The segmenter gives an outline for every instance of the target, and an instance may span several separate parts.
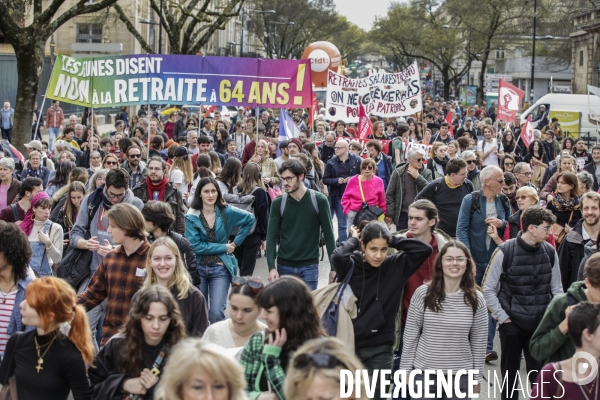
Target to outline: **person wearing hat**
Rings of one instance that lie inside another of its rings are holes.
[[[0,210],[13,203],[19,191],[20,183],[13,175],[15,167],[15,163],[13,159],[9,157],[0,158]]]
[[[460,138],[466,134],[470,137],[477,141],[477,135],[474,127],[472,122],[472,118],[467,116],[464,121],[464,122],[463,126],[458,129],[456,134],[456,138]]]
[[[537,122],[537,125],[534,125],[535,128],[540,129],[541,129],[546,126],[549,125],[548,112],[546,106],[543,104],[539,106],[539,113],[536,117],[532,122]]]
[[[288,141],[288,147],[290,156],[294,155],[295,154],[301,153],[301,152],[303,148],[302,141],[298,138],[293,138]]]
[[[51,171],[55,171],[55,166],[52,160],[48,158],[46,152],[43,151],[43,146],[41,141],[37,140],[33,140],[23,146],[27,147],[26,148],[29,155],[33,151],[39,151],[42,156],[42,165],[47,168]],[[28,161],[25,161],[24,169],[28,167]]]
[[[560,146],[558,142],[555,138],[555,131],[553,130],[551,125],[544,127],[541,131],[543,137],[542,139],[542,143],[544,147],[544,151],[550,160],[554,160],[560,151]],[[553,122],[555,119],[558,121],[556,118],[553,118]]]

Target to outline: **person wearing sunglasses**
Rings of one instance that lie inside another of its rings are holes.
[[[229,312],[230,318],[211,324],[205,332],[202,338],[208,341],[219,345],[227,349],[232,349],[232,354],[238,354],[246,345],[251,336],[258,332],[264,332],[268,327],[258,319],[263,309],[257,305],[257,297],[263,289],[263,282],[258,278],[253,278],[249,276],[237,276],[232,278],[232,282],[231,289],[228,296],[229,304]]]
[[[537,192],[536,186],[531,183],[532,175],[532,170],[529,164],[524,162],[518,162],[513,169],[513,173],[517,179],[517,187],[531,187]]]
[[[284,386],[284,392],[287,400],[308,400],[329,399],[334,400],[341,399],[340,392],[340,380],[341,370],[355,371],[365,369],[360,361],[346,346],[343,342],[336,338],[321,338],[308,341],[299,348],[290,362]],[[350,399],[367,399],[363,380],[361,382],[361,396],[356,398],[355,386],[343,388],[343,391],[353,393]]]
[[[145,180],[147,173],[146,167],[146,163],[141,160],[142,154],[141,149],[137,145],[133,144],[126,149],[126,155],[127,159],[122,163],[121,168],[125,169],[129,173],[130,179],[130,189],[132,189],[137,185],[138,181],[142,181]]]
[[[372,158],[365,158],[361,164],[361,174],[352,176],[349,181],[342,197],[341,201],[344,212],[347,216],[347,226],[352,227],[356,215],[364,203],[377,206],[385,212],[386,210],[386,198],[383,180],[375,175],[377,165]]]
[[[467,179],[472,183],[475,190],[480,190],[482,186],[478,161],[476,151],[468,150],[461,153],[461,157],[464,159],[467,164]]]
[[[262,399],[285,400],[283,387],[286,376],[286,369],[293,354],[307,341],[325,336],[318,313],[315,307],[311,293],[305,283],[295,276],[284,276],[264,287],[258,295],[256,303],[262,310],[262,318],[267,324],[266,332],[259,332],[252,335],[242,351],[240,361],[245,371],[247,386],[248,397],[252,399]]]
[[[491,311],[494,319],[500,324],[499,330],[501,349],[501,372],[507,381],[502,391],[502,399],[519,399],[519,393],[508,389],[520,384],[516,382],[521,365],[522,352],[524,355],[529,381],[535,380],[542,366],[541,362],[533,357],[530,352],[530,341],[553,297],[564,294],[558,255],[553,247],[546,242],[556,219],[548,209],[536,205],[528,208],[522,213],[522,230],[515,239],[511,239],[497,248],[492,256],[483,281],[483,292],[488,307]]]
[[[467,247],[459,241],[450,240],[440,250],[435,260],[430,283],[421,284],[415,291],[411,299],[402,340],[403,344],[400,369],[406,371],[407,376],[414,370],[450,370],[454,372],[464,369],[478,371],[474,376],[474,381],[478,383],[474,388],[474,393],[479,393],[479,388],[483,373],[486,347],[488,317],[485,299],[481,291],[477,289],[474,278],[475,264]],[[459,380],[454,377],[453,382],[460,382],[460,389],[464,394],[468,386],[467,378],[464,374]],[[425,384],[423,374],[416,374],[414,384]],[[433,394],[441,388],[434,383],[429,390]],[[451,396],[437,398],[460,398]],[[454,394],[458,388],[453,386]]]
[[[515,167],[516,163],[515,157],[511,154],[509,153],[505,153],[504,157],[502,159],[500,167],[505,172],[513,172]]]
[[[377,221],[371,221],[361,230],[360,235],[355,225],[350,230],[351,237],[335,250],[331,258],[331,264],[337,273],[337,279],[341,282],[349,275],[349,285],[357,299],[358,315],[352,322],[354,330],[356,354],[372,376],[373,370],[392,369],[393,349],[395,338],[396,318],[402,299],[403,288],[410,277],[416,272],[432,253],[432,246],[419,240],[393,236],[385,224]],[[393,248],[399,252],[388,256],[388,248]],[[378,383],[375,398],[379,398],[380,390]]]
[[[119,162],[117,156],[113,154],[110,153],[105,155],[102,161],[102,169],[106,169],[111,170],[118,168],[119,168]]]
[[[154,240],[148,251],[146,262],[146,277],[140,291],[133,296],[130,303],[133,305],[140,292],[154,285],[162,286],[169,290],[177,302],[186,331],[186,335],[201,337],[209,326],[207,306],[206,300],[199,289],[194,286],[183,262],[182,256],[176,243],[168,235]]]
[[[407,150],[407,162],[397,166],[392,174],[388,188],[385,195],[385,201],[387,206],[385,222],[389,225],[396,224],[397,230],[408,229],[408,208],[414,201],[416,196],[432,179],[432,172],[424,166],[423,162],[426,154],[424,148],[412,146]]]

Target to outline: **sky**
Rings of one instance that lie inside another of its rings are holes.
[[[374,21],[376,16],[384,16],[387,12],[391,0],[335,0],[337,11],[342,15],[346,16],[349,20],[365,30],[370,30]]]

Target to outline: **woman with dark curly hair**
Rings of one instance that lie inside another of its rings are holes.
[[[185,327],[176,301],[167,288],[155,285],[140,291],[130,309],[129,317],[119,334],[112,337],[100,351],[94,360],[93,365],[89,370],[89,377],[92,384],[94,399],[123,399],[125,395],[143,395],[144,400],[152,400],[154,391],[160,375],[151,371],[162,371],[171,348],[185,337]]]
[[[313,303],[312,295],[304,282],[293,276],[288,275],[280,278],[263,288],[256,301],[257,305],[263,309],[262,316],[267,325],[267,331],[255,333],[249,340],[244,349],[241,356],[241,363],[244,368],[247,382],[247,391],[250,398],[258,398],[261,394],[274,395],[280,400],[284,400],[283,386],[288,363],[294,352],[307,341],[325,336],[320,323],[318,313]]]
[[[0,319],[0,354],[4,354],[7,341],[14,332],[26,330],[21,317],[20,303],[24,300],[27,286],[35,277],[32,271],[29,273],[28,265],[31,259],[32,253],[28,238],[22,230],[15,224],[0,221],[0,312],[4,315],[10,315],[8,321],[4,318]]]
[[[482,292],[477,290],[474,277],[475,264],[466,246],[458,241],[450,240],[442,247],[435,261],[431,283],[418,287],[411,299],[404,332],[402,356],[399,369],[407,371],[432,369],[439,370],[477,370],[475,381],[481,380],[484,366],[488,331],[486,303]],[[460,380],[460,388],[463,392],[467,387],[467,377],[463,376]],[[423,381],[423,374],[417,374],[415,381]]]

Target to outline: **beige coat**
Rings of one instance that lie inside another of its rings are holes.
[[[354,347],[355,341],[353,324],[352,320],[357,317],[356,297],[352,292],[349,285],[345,289],[345,296],[341,296],[344,306],[340,308],[338,320],[337,331],[336,337],[348,345],[349,350],[354,351]],[[334,283],[326,286],[313,292],[313,301],[320,317],[322,317],[331,302],[335,300],[336,304],[338,300],[335,296],[341,283]]]

